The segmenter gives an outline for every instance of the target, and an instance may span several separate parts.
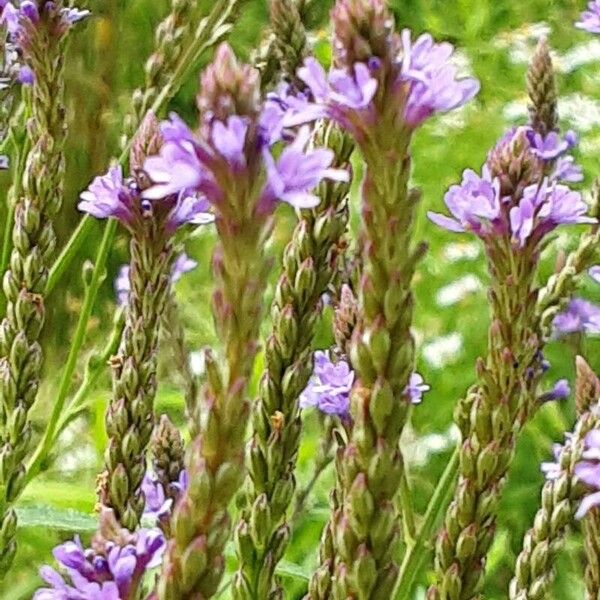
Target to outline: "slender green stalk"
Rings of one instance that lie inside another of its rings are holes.
[[[39,473],[45,459],[52,449],[59,423],[72,381],[72,374],[76,368],[79,352],[84,341],[88,322],[91,315],[96,294],[105,276],[104,270],[93,269],[89,283],[86,287],[78,323],[70,347],[65,366],[62,372],[57,394],[43,437],[35,452],[29,462],[27,473],[27,483]],[[111,238],[106,233],[116,229],[117,221],[111,221],[106,228],[99,250],[97,259],[105,261],[112,247]]]
[[[415,544],[416,529],[411,491],[407,476],[406,470],[401,477],[398,497],[403,527],[404,535],[404,542],[409,550]]]
[[[439,525],[443,513],[449,502],[453,492],[453,484],[458,474],[459,458],[459,449],[456,447],[435,489],[412,547],[407,550],[400,568],[399,578],[392,597],[398,600],[405,600],[411,597],[413,585],[428,555],[432,550],[432,538]]]

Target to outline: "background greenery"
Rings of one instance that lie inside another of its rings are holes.
[[[399,26],[433,33],[436,38],[450,40],[460,48],[459,59],[463,70],[475,73],[483,85],[477,101],[458,113],[434,121],[419,132],[414,147],[414,182],[424,189],[417,236],[427,240],[431,249],[418,274],[415,333],[419,344],[419,369],[433,389],[413,413],[412,424],[404,440],[417,510],[422,513],[454,443],[451,416],[456,401],[473,380],[475,359],[485,350],[488,316],[485,290],[487,278],[480,247],[473,239],[444,233],[425,220],[426,209],[441,209],[444,190],[459,178],[464,167],[479,167],[493,142],[507,126],[525,117],[524,77],[526,62],[540,34],[547,34],[557,54],[563,126],[575,128],[581,135],[580,159],[585,169],[584,189],[588,188],[597,169],[600,144],[600,41],[572,27],[584,0],[543,0],[490,2],[486,0],[393,0]],[[153,45],[153,29],[168,9],[168,0],[91,0],[92,18],[75,33],[68,60],[68,108],[72,123],[69,137],[67,199],[58,228],[65,240],[80,218],[75,208],[77,196],[93,175],[105,171],[109,158],[117,152],[119,131],[132,89],[142,82],[142,65]],[[65,432],[57,449],[58,460],[29,486],[20,503],[19,551],[12,571],[0,591],[0,597],[7,600],[29,599],[39,582],[38,566],[51,561],[51,546],[79,532],[85,539],[94,528],[95,481],[104,447],[103,414],[109,392],[106,377],[90,399],[89,410]],[[544,406],[522,437],[501,509],[497,538],[489,558],[486,598],[505,598],[514,559],[535,509],[542,480],[538,464],[549,457],[551,445],[574,420],[571,401]],[[99,223],[86,241],[78,261],[50,299],[50,318],[46,333],[46,377],[41,400],[35,410],[36,428],[41,429],[53,401],[57,382],[81,302],[80,265],[94,254],[103,228]],[[199,261],[198,269],[178,283],[178,294],[192,350],[214,342],[209,305],[212,232],[203,230],[186,242],[186,250]],[[316,558],[316,546],[322,524],[327,515],[327,496],[333,477],[327,471],[296,525],[283,570],[289,598],[300,598]],[[119,265],[127,259],[124,237],[114,246],[107,277],[88,330],[87,352],[106,340],[114,307],[112,281]],[[571,377],[574,353],[583,351],[600,371],[600,344],[593,340],[573,339],[552,345],[548,353],[552,366],[546,385],[563,375]],[[255,46],[267,17],[266,0],[248,0],[231,40],[241,55],[247,56]],[[567,600],[581,597],[581,552],[576,533],[561,557],[554,597]],[[165,357],[157,408],[181,422],[182,400]],[[302,483],[309,479],[320,432],[316,416],[307,414],[298,475]],[[170,106],[193,122],[196,79],[190,79]],[[544,274],[550,273],[558,250],[573,247],[578,232],[561,233],[544,258]],[[294,222],[289,210],[283,208],[273,252],[281,252]],[[319,52],[326,60],[328,34],[324,19],[314,33]],[[319,332],[319,347],[329,345],[327,314]],[[600,286],[587,282],[584,295],[600,301]],[[423,598],[429,572],[418,574],[422,586],[415,597]],[[323,0],[321,13],[325,16],[330,2]]]

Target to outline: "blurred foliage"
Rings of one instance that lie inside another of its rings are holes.
[[[479,168],[494,141],[508,125],[523,115],[526,102],[524,88],[525,61],[540,33],[547,31],[560,68],[561,112],[563,126],[578,129],[582,137],[580,158],[587,176],[582,188],[589,188],[600,148],[600,42],[571,27],[584,0],[541,0],[492,2],[469,0],[391,0],[400,26],[425,31],[458,45],[461,68],[474,72],[483,84],[478,100],[459,113],[435,120],[419,132],[414,147],[414,182],[424,191],[417,232],[431,247],[418,275],[415,331],[420,350],[418,368],[433,389],[415,412],[404,442],[417,511],[422,514],[454,443],[450,426],[454,405],[473,380],[475,359],[485,351],[488,314],[485,290],[487,279],[483,257],[476,240],[439,231],[425,219],[426,209],[441,209],[444,189],[457,180],[465,167]],[[89,0],[94,17],[75,33],[68,60],[68,107],[71,123],[68,150],[67,200],[58,226],[63,242],[77,224],[76,198],[92,176],[105,170],[111,156],[117,154],[120,128],[132,90],[142,82],[142,66],[153,45],[153,29],[169,8],[167,0]],[[103,413],[109,391],[107,377],[90,397],[88,410],[62,436],[56,455],[60,458],[29,486],[20,503],[19,553],[12,571],[0,591],[4,600],[29,599],[39,582],[38,566],[52,561],[51,547],[77,532],[88,538],[95,500],[94,488],[104,446]],[[521,439],[502,504],[497,538],[490,555],[485,597],[492,599],[506,598],[514,559],[535,509],[542,480],[538,464],[549,457],[551,442],[560,440],[573,421],[573,402],[543,406]],[[78,261],[50,299],[51,315],[46,332],[46,381],[35,414],[36,428],[43,428],[80,305],[81,291],[80,266],[95,253],[103,224],[98,224],[86,241]],[[179,283],[178,295],[192,350],[215,342],[209,307],[210,283],[209,266],[214,234],[206,229],[186,239],[186,249],[201,265]],[[281,570],[289,598],[301,598],[315,560],[320,531],[327,514],[327,496],[333,480],[329,469],[319,481],[308,504],[295,525],[292,542]],[[105,340],[114,308],[112,281],[119,265],[127,259],[126,239],[120,238],[112,251],[109,269],[88,333],[87,352]],[[564,343],[553,343],[547,353],[553,365],[546,386],[562,376],[572,377],[574,354],[582,351],[600,371],[600,343],[596,340],[571,339]],[[238,52],[246,58],[257,45],[267,17],[266,0],[247,0],[231,41]],[[575,533],[560,561],[554,597],[568,600],[582,597],[580,576],[582,553]],[[158,408],[181,423],[183,401],[169,369],[169,355],[164,351]],[[315,414],[306,414],[306,428],[298,462],[301,485],[309,479],[321,429]],[[169,106],[193,123],[197,79],[191,78]],[[326,1],[316,0],[315,41],[320,58],[327,58]],[[558,248],[566,250],[574,246],[578,232],[560,233],[544,257],[543,274],[551,273]],[[282,206],[273,251],[280,254],[293,226],[293,213]],[[318,347],[327,346],[331,340],[326,312],[318,334]],[[588,282],[584,294],[600,301],[600,288]],[[430,572],[422,572],[418,597],[422,599]],[[5,206],[1,206],[0,222],[4,222]],[[6,188],[8,176],[2,175],[1,185]]]

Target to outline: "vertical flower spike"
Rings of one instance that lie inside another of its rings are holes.
[[[532,528],[526,533],[521,552],[517,558],[514,579],[510,582],[510,600],[524,600],[549,597],[554,575],[554,568],[557,556],[564,543],[565,535],[577,512],[578,502],[583,496],[583,488],[578,483],[580,461],[586,455],[586,441],[591,433],[600,426],[599,410],[600,406],[600,381],[582,357],[577,357],[576,399],[578,419],[573,432],[568,434],[564,446],[557,445],[555,449],[556,463],[543,463],[542,468],[548,478],[542,489],[539,509],[534,519]],[[599,590],[598,517],[598,508],[592,508],[584,518],[585,544],[588,561],[586,572],[587,599],[597,598]]]
[[[283,270],[278,282],[271,314],[273,330],[266,344],[265,371],[253,415],[253,437],[250,443],[246,489],[247,506],[236,529],[236,540],[240,567],[234,582],[234,597],[249,600],[269,597],[280,589],[274,578],[275,569],[286,547],[290,531],[285,517],[296,489],[294,473],[301,428],[298,396],[306,386],[312,371],[310,351],[315,323],[320,313],[320,299],[335,275],[341,239],[345,232],[348,220],[347,196],[349,183],[323,182],[316,192],[322,201],[315,209],[302,211],[291,240],[284,253]],[[353,144],[335,125],[323,129],[317,137],[318,141],[335,152],[336,166],[347,167]]]
[[[529,108],[530,124],[534,131],[544,136],[557,129],[558,122],[556,85],[554,71],[548,45],[546,39],[540,39],[527,73],[527,89],[530,101]]]
[[[24,3],[19,9],[5,2],[2,7],[2,18],[9,31],[12,42],[20,49],[26,67],[36,75],[31,92],[31,117],[27,131],[30,147],[21,194],[16,200],[13,233],[13,247],[8,270],[4,273],[3,287],[7,302],[6,316],[0,326],[0,454],[2,461],[0,472],[0,579],[7,572],[15,553],[16,516],[11,506],[21,492],[25,481],[25,461],[31,437],[28,413],[36,398],[42,364],[42,350],[38,340],[45,320],[44,291],[56,243],[53,221],[60,209],[62,201],[64,166],[63,148],[66,130],[63,70],[66,36],[75,18],[57,2]]]
[[[269,129],[268,113],[260,101],[260,83],[257,71],[249,66],[239,64],[230,48],[223,44],[202,77],[198,105],[200,112],[199,134],[195,137],[176,115],[163,125],[163,134],[167,141],[159,155],[146,160],[145,168],[155,184],[143,194],[150,199],[185,190],[202,194],[214,208],[218,241],[213,257],[214,280],[213,311],[218,335],[223,345],[223,356],[219,361],[209,352],[206,359],[207,379],[201,394],[203,420],[199,428],[200,432],[191,443],[186,464],[190,485],[178,503],[172,521],[174,536],[169,542],[157,593],[162,600],[208,598],[216,592],[224,569],[224,549],[231,527],[227,506],[243,481],[245,434],[250,410],[247,388],[257,350],[263,293],[269,267],[265,252],[272,225],[272,214],[278,199],[297,207],[315,207],[320,200],[312,191],[325,179],[348,181],[348,172],[330,168],[334,155],[330,149],[307,149],[310,135],[306,129],[301,130],[292,143],[273,156],[270,147],[281,139]],[[311,260],[298,266],[296,276],[302,289],[312,289],[311,278],[316,276]],[[298,331],[294,335],[307,335],[308,331]]]
[[[596,223],[596,219],[586,215],[588,207],[579,194],[562,184],[550,183],[546,177],[549,162],[559,154],[546,155],[540,151],[540,146],[558,145],[558,134],[551,130],[545,137],[528,127],[520,127],[506,134],[490,154],[481,174],[465,171],[461,185],[451,187],[444,199],[454,219],[430,213],[431,219],[444,228],[457,232],[472,232],[484,241],[491,279],[489,295],[492,315],[487,358],[478,362],[478,379],[476,387],[469,395],[469,412],[458,411],[463,441],[460,453],[459,482],[452,502],[447,510],[443,528],[437,539],[435,562],[437,582],[429,591],[430,600],[465,600],[478,597],[483,579],[486,556],[493,538],[498,504],[514,449],[516,437],[542,399],[558,397],[565,392],[563,384],[552,393],[538,396],[537,387],[545,370],[542,353],[546,332],[539,310],[538,293],[535,280],[541,246],[545,236],[561,224]],[[546,130],[554,116],[552,85],[533,83],[552,80],[552,74],[540,75],[540,64],[551,65],[542,58],[543,46],[537,53],[529,76],[533,121]],[[561,287],[560,297],[570,293],[569,288]],[[559,153],[569,148],[566,143]]]
[[[337,456],[338,485],[330,521],[324,533],[320,549],[321,565],[310,584],[309,595],[313,600],[333,597],[390,598],[399,569],[396,562],[399,530],[394,501],[403,474],[403,462],[397,445],[411,406],[409,383],[414,366],[414,342],[410,331],[413,305],[411,285],[416,263],[425,249],[412,243],[412,225],[418,194],[409,190],[410,162],[409,147],[413,131],[433,114],[448,111],[463,105],[477,93],[478,83],[472,79],[456,80],[456,70],[447,60],[452,52],[450,44],[437,44],[426,34],[413,41],[408,30],[400,36],[393,31],[393,19],[383,0],[338,0],[333,10],[335,67],[328,76],[314,59],[307,59],[298,74],[308,87],[314,102],[293,105],[283,122],[291,126],[323,116],[333,119],[354,137],[367,165],[363,189],[361,243],[363,263],[358,301],[359,320],[351,347],[351,362],[356,374],[350,405],[353,428],[351,438]]]
[[[138,525],[144,509],[144,496],[141,488],[146,468],[146,451],[154,425],[153,403],[156,392],[157,349],[160,327],[171,285],[173,256],[172,237],[177,227],[187,222],[205,221],[206,202],[178,194],[165,195],[151,202],[142,198],[142,192],[147,184],[147,175],[136,169],[136,178],[123,180],[120,167],[113,167],[106,176],[96,178],[87,191],[81,194],[80,209],[98,218],[114,217],[121,221],[131,233],[128,295],[126,306],[126,319],[117,355],[111,359],[113,386],[113,396],[106,414],[106,429],[109,441],[105,454],[106,470],[100,479],[99,494],[101,503],[113,510],[118,521],[132,532]],[[140,128],[140,132],[132,147],[131,164],[141,163],[146,155],[159,152],[163,140],[156,118],[149,112]]]
[[[181,50],[185,47],[192,32],[192,25],[194,21],[191,17],[196,3],[192,0],[171,0],[171,10],[155,30],[155,50],[146,62],[144,69],[145,75],[144,87],[138,89],[134,92],[132,100],[131,113],[126,116],[124,122],[124,134],[121,145],[125,146],[130,141],[140,123],[165,85],[169,75],[177,65]]]

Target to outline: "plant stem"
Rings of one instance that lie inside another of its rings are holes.
[[[392,597],[398,600],[405,600],[409,599],[414,580],[419,573],[430,548],[429,544],[434,532],[437,528],[442,514],[453,492],[452,482],[456,479],[458,471],[459,451],[456,447],[441,477],[430,501],[420,528],[413,545],[405,554],[401,567],[398,581]]]
[[[409,550],[411,549],[415,542],[416,532],[416,527],[414,517],[414,510],[411,495],[411,491],[408,479],[408,474],[405,469],[400,481],[399,492],[399,499],[405,542]]]
[[[71,382],[71,378],[76,366],[79,352],[84,340],[88,321],[92,311],[97,292],[104,278],[104,268],[98,268],[99,263],[103,265],[112,246],[112,239],[117,226],[117,220],[111,220],[107,226],[98,252],[97,261],[89,285],[86,290],[83,303],[74,337],[72,342],[64,369],[60,380],[58,392],[43,438],[35,453],[31,459],[27,471],[27,483],[39,472],[43,460],[51,450],[60,416],[66,401]]]

